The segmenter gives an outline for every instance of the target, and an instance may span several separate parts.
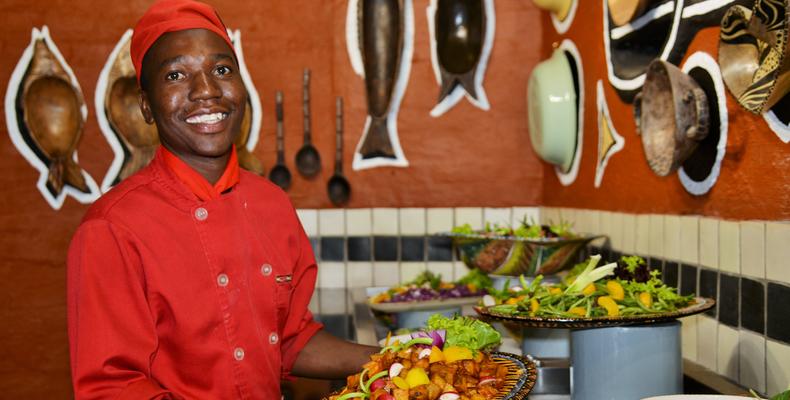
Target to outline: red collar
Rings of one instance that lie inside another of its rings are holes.
[[[213,186],[199,173],[163,146],[159,146],[164,163],[191,192],[202,201],[212,200],[220,197],[221,193],[235,186],[239,181],[239,167],[235,145],[233,145],[230,157],[224,172]]]

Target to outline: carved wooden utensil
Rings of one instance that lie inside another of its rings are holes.
[[[351,192],[350,184],[343,174],[342,169],[343,139],[343,99],[339,96],[336,100],[336,143],[335,166],[335,172],[328,182],[327,186],[329,199],[334,205],[339,206],[346,204],[350,198]]]
[[[303,176],[310,178],[315,176],[321,170],[321,162],[320,155],[315,147],[312,143],[311,136],[310,90],[311,73],[309,69],[305,69],[303,73],[303,122],[304,140],[303,145],[297,153],[295,158],[297,169]]]
[[[790,8],[785,0],[756,0],[753,10],[738,4],[731,7],[721,21],[720,39],[718,57],[723,79],[728,89],[736,98],[739,104],[749,111],[759,114],[771,108],[790,91],[790,55],[788,49],[790,30]]]
[[[277,161],[275,165],[271,170],[269,174],[269,179],[274,183],[284,190],[288,190],[291,183],[291,174],[285,163],[284,148],[284,126],[283,93],[277,90],[275,99],[276,101],[276,119],[277,123],[276,127],[277,149]]]
[[[481,58],[486,20],[485,9],[482,0],[439,0],[435,17],[437,54],[441,78],[441,87],[439,97],[439,102],[449,95],[457,85],[461,85],[472,98],[478,99],[474,82],[478,64]]]
[[[389,158],[396,158],[388,131],[388,117],[392,103],[395,83],[399,72],[399,65],[403,50],[403,7],[402,0],[359,0],[359,22],[360,48],[364,64],[366,91],[370,124],[360,149],[363,159],[380,157]]]
[[[146,123],[140,109],[138,97],[138,87],[134,70],[129,51],[130,41],[127,41],[114,61],[108,77],[109,82],[104,101],[107,117],[112,129],[124,148],[125,157],[120,171],[117,176],[115,184],[133,174],[148,164],[154,156],[159,143],[156,125]]]
[[[81,138],[84,122],[81,112],[84,102],[81,92],[71,84],[70,78],[59,61],[48,47],[42,38],[35,41],[33,57],[23,80],[22,105],[24,116],[24,122],[36,147],[44,156],[49,169],[46,186],[58,195],[66,184],[86,193],[90,191],[82,174],[82,170],[73,159],[74,154]]]
[[[634,99],[634,109],[638,134],[642,136],[642,143],[649,166],[658,176],[666,176],[676,170],[692,154],[699,144],[708,134],[709,114],[707,96],[694,79],[684,73],[674,65],[661,60],[654,60],[648,68],[642,91]]]

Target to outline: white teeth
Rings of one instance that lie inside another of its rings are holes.
[[[219,112],[220,113],[204,114],[190,117],[186,119],[186,122],[190,124],[215,124],[227,118],[228,114]]]

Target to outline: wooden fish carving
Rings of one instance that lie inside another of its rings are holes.
[[[400,147],[397,134],[397,114],[409,75],[413,44],[413,16],[411,0],[350,0],[347,27],[348,48],[352,63],[357,73],[364,77],[368,111],[368,117],[363,135],[354,158],[354,169],[361,169],[379,166],[408,166],[407,162]]]
[[[148,164],[153,157],[159,145],[159,140],[156,126],[145,121],[139,106],[139,90],[134,69],[129,52],[131,35],[126,34],[122,39],[120,51],[115,56],[109,73],[108,84],[104,93],[100,94],[104,97],[103,109],[97,110],[97,114],[105,113],[111,128],[111,133],[120,143],[123,149],[123,159],[120,171],[113,177],[112,186],[133,174]]]
[[[432,34],[432,59],[440,90],[437,106],[430,112],[432,116],[439,116],[459,102],[464,95],[476,106],[487,111],[490,107],[482,86],[482,82],[493,41],[495,19],[493,1],[489,0],[433,0],[428,8],[429,29]]]
[[[35,44],[33,57],[23,87],[22,104],[25,123],[36,146],[45,156],[49,165],[48,185],[53,192],[60,193],[66,183],[84,192],[89,191],[81,169],[73,159],[73,155],[81,138],[84,121],[80,114],[80,109],[83,104],[81,93],[71,85],[68,76],[47,46],[43,39],[38,39]]]
[[[5,108],[9,135],[19,151],[31,165],[40,171],[41,175],[38,182],[38,188],[52,207],[59,210],[67,194],[86,204],[99,196],[98,188],[93,180],[77,163],[77,148],[80,142],[87,113],[82,93],[76,79],[52,40],[46,26],[39,30],[34,27],[30,44],[21,57],[10,79],[6,95]]]

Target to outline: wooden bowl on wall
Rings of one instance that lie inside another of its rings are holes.
[[[649,166],[658,176],[666,176],[678,169],[708,134],[709,118],[708,102],[706,94],[693,79],[672,64],[656,59],[648,68],[642,91],[635,98],[634,109],[638,132],[641,136],[643,146]]]

